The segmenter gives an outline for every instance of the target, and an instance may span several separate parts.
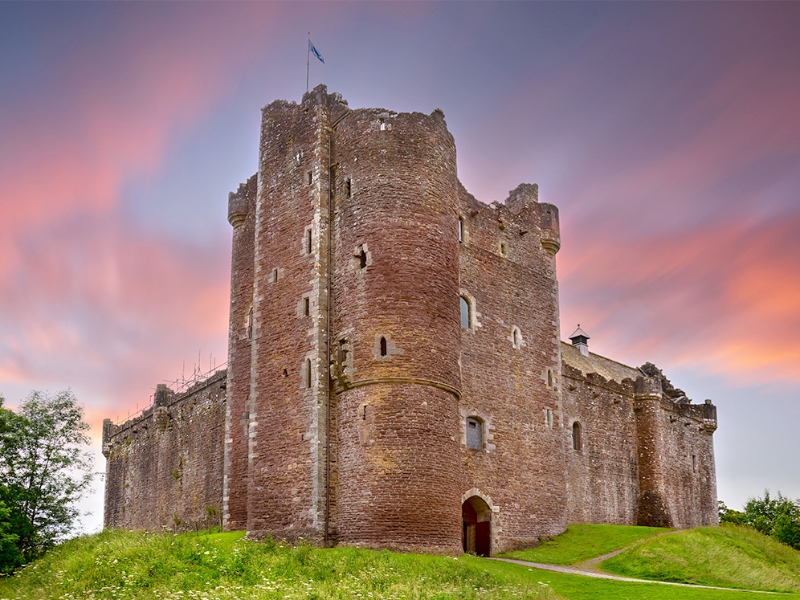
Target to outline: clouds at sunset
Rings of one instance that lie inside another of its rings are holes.
[[[126,182],[162,171],[167,148],[223,100],[261,40],[248,44],[228,44],[234,36],[255,33],[255,26],[246,20],[221,25],[213,15],[174,14],[185,18],[181,27],[165,35],[135,8],[97,5],[110,21],[109,30],[99,32],[78,21],[73,26],[86,42],[65,48],[67,33],[39,37],[36,53],[45,57],[49,81],[29,96],[9,94],[14,110],[0,113],[2,144],[0,168],[0,315],[0,377],[6,381],[34,385],[73,385],[113,399],[116,404],[145,403],[148,390],[161,380],[179,375],[188,352],[214,352],[217,364],[225,361],[228,249],[225,224],[203,246],[157,234],[128,219],[120,200]]]
[[[145,404],[156,384],[190,373],[199,353],[202,370],[226,360],[231,227],[225,222],[226,194],[256,171],[259,108],[276,99],[299,101],[304,90],[308,31],[327,63],[311,63],[310,85],[324,82],[354,107],[381,106],[391,110],[443,110],[458,147],[459,179],[484,202],[500,201],[520,182],[539,182],[541,200],[559,205],[563,244],[558,256],[562,332],[566,337],[578,322],[591,336],[590,349],[636,366],[650,359],[666,370],[688,370],[704,381],[732,381],[757,395],[755,384],[769,380],[800,390],[800,349],[787,341],[800,337],[800,80],[796,65],[800,50],[800,5],[796,3],[292,3],[0,3],[0,394],[13,403],[30,390],[73,387],[95,425]]]
[[[705,228],[696,228],[679,235],[644,234],[633,240],[600,234],[582,241],[580,249],[561,263],[562,297],[562,324],[566,336],[577,321],[587,328],[594,327],[596,352],[625,358],[635,364],[656,359],[677,365],[703,365],[706,369],[746,383],[778,378],[797,381],[800,348],[785,343],[785,339],[800,336],[800,316],[796,307],[800,291],[800,246],[795,241],[800,231],[800,214],[788,219],[757,224],[732,222]]]

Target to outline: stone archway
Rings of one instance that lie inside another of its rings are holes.
[[[463,537],[463,546],[464,552],[474,553],[479,556],[491,556],[491,529],[492,511],[488,504],[479,496],[473,495],[465,500],[462,505]]]

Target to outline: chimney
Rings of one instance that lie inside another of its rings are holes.
[[[579,324],[578,324],[577,328],[569,338],[574,346],[581,352],[581,354],[588,357],[589,355],[588,346],[587,342],[589,337],[581,328]]]

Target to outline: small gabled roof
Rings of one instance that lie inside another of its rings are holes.
[[[579,324],[578,323],[577,329],[569,337],[570,340],[574,340],[576,338],[582,337],[586,339],[586,340],[590,339],[590,336],[584,332],[581,328]]]

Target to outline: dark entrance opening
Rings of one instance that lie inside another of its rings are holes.
[[[463,534],[463,548],[465,552],[473,553],[479,556],[490,556],[491,550],[491,510],[485,501],[478,496],[472,496],[465,501],[462,506]]]

